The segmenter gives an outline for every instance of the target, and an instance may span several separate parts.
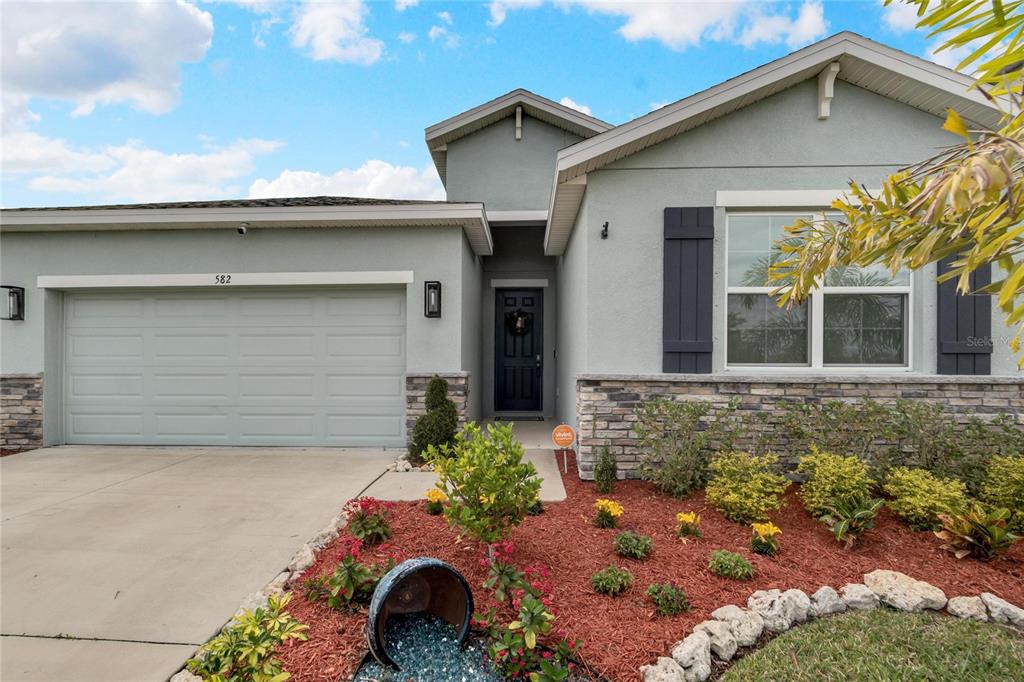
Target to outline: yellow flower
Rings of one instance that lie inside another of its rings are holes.
[[[767,522],[765,523],[755,523],[751,526],[755,534],[760,538],[771,538],[782,534],[781,529],[771,522]]]
[[[619,503],[609,499],[598,499],[595,503],[595,507],[598,512],[605,512],[615,519],[623,514],[623,508]]]
[[[489,496],[485,495],[481,495],[479,499],[482,504],[486,504],[490,503],[493,504],[496,499],[496,493]]]
[[[700,516],[694,512],[678,512],[676,516],[677,522],[681,524],[694,525],[700,525]]]
[[[428,502],[436,504],[446,502],[448,498],[444,492],[438,489],[434,488],[426,491],[425,496]]]

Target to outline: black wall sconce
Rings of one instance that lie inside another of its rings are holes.
[[[601,239],[607,239],[609,234],[609,222],[605,221],[603,225],[600,233]]]
[[[424,304],[424,315],[428,318],[440,318],[442,315],[442,293],[440,281],[425,281]]]
[[[19,321],[24,320],[24,311],[25,305],[24,288],[15,286],[2,286],[0,289],[3,293],[6,300],[0,303],[2,307],[2,311],[0,311],[0,319],[5,320],[14,320]]]

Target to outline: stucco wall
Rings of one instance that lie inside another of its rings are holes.
[[[661,372],[663,209],[668,206],[714,206],[718,190],[804,190],[844,188],[851,178],[875,188],[885,175],[954,141],[937,118],[841,81],[837,83],[831,119],[817,120],[817,86],[811,80],[711,123],[682,134],[589,175],[584,202],[586,213],[583,235],[587,250],[588,347],[585,371]],[[935,288],[931,272],[915,273],[913,343],[913,372],[935,371]],[[725,209],[716,210],[714,348],[713,366],[717,372],[724,368],[723,339],[725,334],[724,251]],[[993,371],[1008,372],[1007,347],[997,343]],[[600,240],[598,227],[607,220],[611,226],[609,240]],[[1001,336],[1002,322],[994,323],[994,336]],[[573,240],[580,239],[578,225]]]
[[[483,352],[481,308],[482,292],[482,259],[473,252],[467,240],[462,239],[462,274],[461,278],[462,300],[461,310],[462,322],[461,347],[462,369],[468,373],[467,382],[468,395],[464,417],[469,420],[476,420],[482,415],[483,394],[485,383],[482,374],[482,356]]]
[[[514,117],[507,118],[449,144],[447,152],[447,197],[449,201],[466,201],[483,202],[488,210],[547,210],[549,202],[556,152],[579,141],[580,137],[539,120],[524,115],[522,138],[516,141]]]
[[[495,246],[494,255],[483,258],[483,292],[482,305],[483,349],[482,378],[484,415],[493,415],[495,402],[495,311],[496,295],[492,279],[547,279],[548,285],[543,292],[544,319],[543,328],[543,394],[542,411],[547,417],[555,414],[556,363],[555,352],[557,345],[558,331],[556,322],[558,305],[555,271],[556,258],[543,256],[544,226],[520,227],[491,227]]]
[[[585,204],[581,209],[572,235],[563,256],[559,257],[556,277],[558,286],[558,320],[557,324],[559,343],[557,350],[557,381],[556,416],[560,421],[575,426],[577,421],[576,400],[576,375],[586,369],[589,339],[587,331],[588,295],[587,275],[588,271],[587,255],[588,239],[585,233],[587,221],[587,208]]]

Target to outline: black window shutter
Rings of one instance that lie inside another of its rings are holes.
[[[664,256],[663,371],[667,373],[710,373],[712,369],[713,241],[714,237],[714,211],[712,207],[688,208],[669,208],[664,211]]]
[[[991,333],[992,304],[990,295],[973,294],[965,296],[957,293],[955,279],[938,284],[937,301],[937,338],[938,354],[937,369],[939,374],[952,375],[987,375],[991,373],[992,338]],[[972,292],[991,283],[991,265],[986,265],[970,274],[970,287]],[[949,257],[938,262],[938,274],[947,272],[955,257]]]

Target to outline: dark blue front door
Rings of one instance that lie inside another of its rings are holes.
[[[496,294],[495,347],[495,412],[513,411],[518,412],[542,410],[543,340],[543,289],[497,289]]]

